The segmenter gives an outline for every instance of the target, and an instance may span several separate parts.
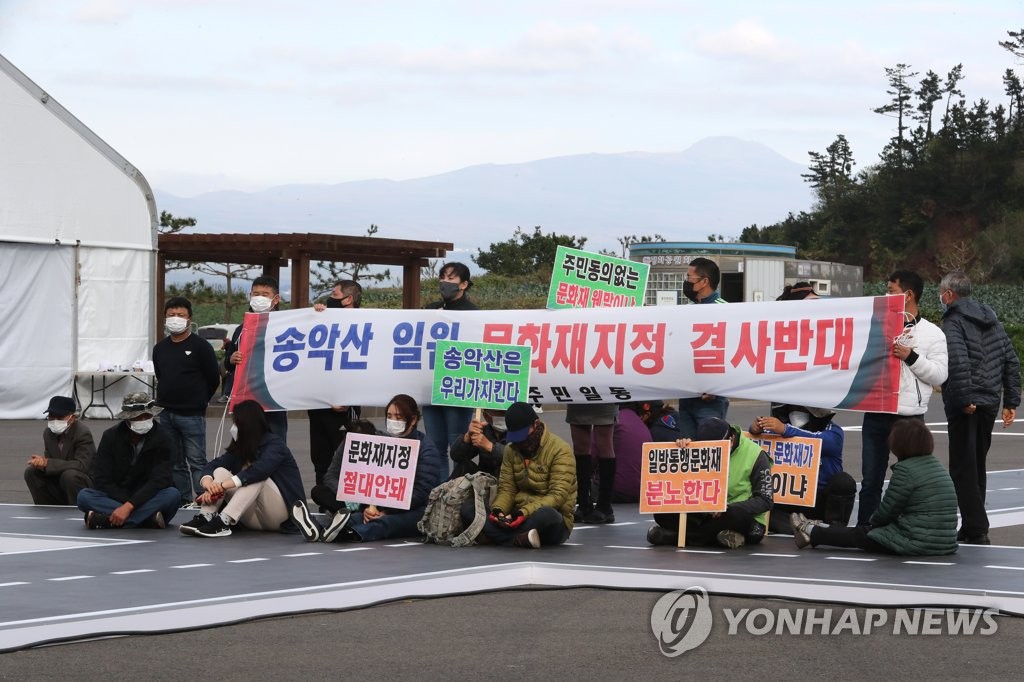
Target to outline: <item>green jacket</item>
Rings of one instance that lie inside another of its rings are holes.
[[[507,513],[520,508],[527,517],[543,506],[549,506],[561,511],[567,528],[573,530],[573,510],[576,504],[577,490],[575,459],[568,443],[545,428],[538,450],[526,465],[515,444],[507,444],[500,471],[497,494],[491,506]]]
[[[868,534],[871,539],[900,555],[943,555],[956,553],[957,499],[953,483],[946,470],[934,455],[909,457],[894,464],[889,485],[878,508],[870,519],[872,527]]]

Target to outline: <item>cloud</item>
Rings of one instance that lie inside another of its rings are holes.
[[[129,5],[121,0],[91,0],[80,5],[71,15],[73,21],[85,24],[118,24],[131,16],[131,9]]]
[[[774,33],[762,25],[752,20],[742,20],[721,31],[706,34],[697,40],[697,51],[709,56],[745,59],[754,59],[775,62],[789,62],[795,59],[797,50],[779,40]]]

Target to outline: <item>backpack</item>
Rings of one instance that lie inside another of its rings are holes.
[[[458,547],[474,544],[486,521],[490,506],[497,492],[497,481],[494,476],[480,471],[447,481],[436,487],[430,492],[423,516],[417,525],[418,530],[426,536],[426,541]],[[472,497],[475,501],[475,513],[473,521],[468,527],[464,527],[460,512],[464,502]]]

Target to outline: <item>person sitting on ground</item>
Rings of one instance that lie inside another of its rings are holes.
[[[234,406],[231,434],[232,439],[224,454],[209,462],[203,470],[199,483],[204,492],[196,498],[201,511],[190,521],[180,525],[181,534],[204,537],[224,537],[232,534],[232,526],[239,525],[253,530],[266,531],[296,532],[289,519],[289,510],[295,501],[304,498],[304,490],[298,465],[283,439],[271,431],[263,407],[255,400],[245,400]]]
[[[293,518],[303,535],[311,541],[318,540],[328,542],[334,541],[349,520],[349,508],[346,502],[337,499],[343,461],[346,455],[345,448],[348,434],[353,433],[376,435],[378,431],[371,421],[364,419],[358,419],[349,425],[348,429],[342,431],[343,436],[341,442],[336,449],[334,455],[321,483],[314,485],[310,492],[310,498],[327,517],[328,523],[325,528],[310,514],[305,501],[296,502],[292,507]],[[301,511],[297,511],[295,507],[302,507]],[[314,529],[307,532],[303,529]]]
[[[821,443],[817,488],[814,507],[800,507],[793,505],[774,504],[769,521],[769,533],[790,533],[790,514],[796,512],[802,513],[808,518],[824,521],[827,525],[836,524],[846,527],[851,516],[856,495],[856,482],[851,475],[843,471],[842,453],[845,439],[844,430],[832,421],[836,412],[826,409],[787,404],[773,403],[771,407],[771,416],[756,416],[748,431],[755,436],[766,433],[787,438],[798,437],[819,439]]]
[[[92,469],[95,452],[94,440],[90,429],[77,419],[75,399],[63,396],[52,396],[47,409],[47,427],[43,433],[44,454],[32,454],[26,463],[24,478],[35,505],[75,505],[79,491],[92,486]]]
[[[771,460],[758,445],[745,436],[740,428],[716,417],[703,420],[698,424],[695,441],[711,441],[730,440],[730,447],[726,512],[692,513],[686,515],[686,545],[709,546],[718,545],[733,549],[762,542],[766,531],[767,513],[772,509],[773,489],[771,478]],[[677,545],[680,514],[654,514],[656,524],[649,529],[647,539],[653,545]],[[688,447],[693,441],[685,437],[677,442],[680,447]]]
[[[650,418],[654,409],[661,410],[661,401],[628,402],[620,405],[617,420],[613,428],[612,441],[616,463],[611,495],[611,502],[616,503],[639,502],[642,453],[644,443],[652,442],[651,432],[645,421],[645,416]],[[591,445],[591,454],[596,458],[597,452],[596,442]],[[672,440],[678,439],[678,434]]]
[[[870,519],[870,527],[825,526],[798,513],[790,515],[796,547],[827,545],[841,547],[858,547],[869,552],[912,556],[954,554],[957,550],[957,500],[955,488],[948,472],[934,455],[934,441],[931,433],[922,420],[910,419],[894,422],[887,445],[898,461],[893,465],[890,482],[877,509]]]
[[[417,428],[421,419],[420,409],[414,398],[405,394],[398,394],[387,404],[385,432],[378,434],[420,442],[410,508],[404,509],[362,505],[361,511],[349,520],[344,511],[337,512],[326,532],[313,518],[302,499],[292,505],[292,515],[306,542],[323,541],[362,542],[418,536],[419,532],[417,525],[423,515],[431,490],[441,483],[446,467],[441,453],[432,440]]]
[[[482,421],[475,420],[471,421],[468,430],[451,448],[450,455],[455,465],[450,479],[454,479],[470,473],[483,472],[498,477],[504,456],[507,431],[505,411],[494,409],[485,409],[481,411]]]
[[[174,484],[172,470],[177,454],[174,442],[167,428],[152,419],[162,410],[147,392],[134,392],[124,395],[121,411],[113,417],[121,422],[103,432],[94,460],[94,485],[79,491],[76,504],[85,515],[85,524],[88,529],[149,527],[164,528],[178,510],[181,495]]]
[[[573,512],[576,502],[576,462],[569,444],[547,429],[529,403],[517,402],[511,405],[505,414],[507,428],[505,452],[500,472],[497,493],[482,533],[491,543],[531,548],[565,543],[573,528]],[[464,514],[463,519],[468,525],[473,519]]]

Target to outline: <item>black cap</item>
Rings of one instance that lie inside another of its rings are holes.
[[[65,417],[76,412],[76,404],[73,398],[62,396],[53,396],[50,400],[47,408],[45,412],[54,417]]]
[[[507,428],[506,443],[517,443],[523,441],[528,437],[530,428],[538,418],[537,414],[529,404],[522,402],[515,402],[505,411],[505,419]]]
[[[731,430],[730,424],[721,418],[713,417],[702,420],[698,425],[695,440],[700,441],[716,441],[729,439]]]

